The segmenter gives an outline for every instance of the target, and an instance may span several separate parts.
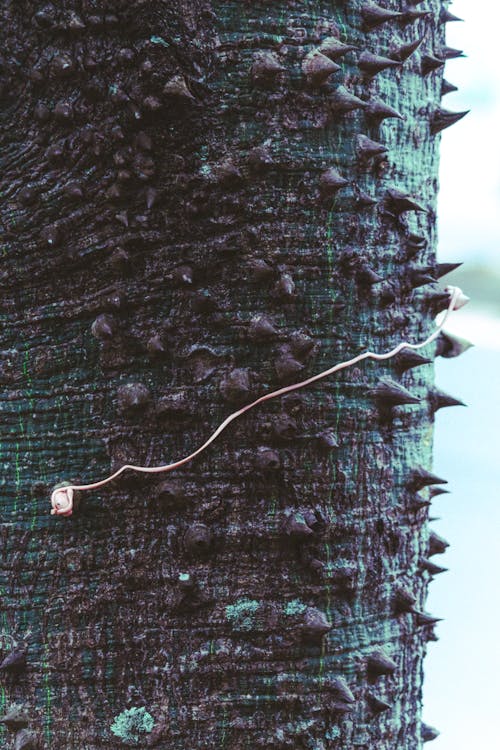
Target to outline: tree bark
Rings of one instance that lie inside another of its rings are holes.
[[[257,408],[232,425],[205,453],[174,473],[151,477],[130,473],[101,491],[81,493],[79,506],[68,519],[49,515],[50,490],[59,481],[91,482],[128,463],[154,465],[172,462],[196,449],[229,413],[264,393],[303,378],[369,348],[384,352],[403,340],[423,341],[446,297],[435,284],[436,203],[439,130],[447,116],[440,112],[442,66],[437,67],[444,42],[443,3],[350,2],[155,0],[74,0],[44,5],[19,0],[2,4],[2,316],[2,634],[1,696],[5,714],[19,703],[29,718],[1,729],[12,746],[89,750],[134,744],[162,748],[281,748],[415,750],[433,732],[421,723],[422,662],[434,622],[423,614],[429,579],[441,569],[426,558],[441,545],[429,541],[428,504],[438,478],[430,475],[433,413],[441,403],[433,388],[432,345],[422,361],[403,356],[387,363],[366,363]]]

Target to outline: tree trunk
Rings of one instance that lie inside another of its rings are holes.
[[[50,492],[57,482],[91,483],[128,462],[151,466],[180,459],[198,447],[230,412],[284,384],[293,383],[365,350],[387,351],[402,340],[423,341],[448,297],[434,283],[438,131],[456,118],[440,111],[444,3],[361,2],[236,1],[72,0],[45,5],[9,0],[3,4],[2,131],[2,463],[2,692],[6,743],[64,750],[144,746],[163,748],[280,748],[414,750],[433,734],[420,720],[422,661],[434,621],[423,613],[428,581],[440,568],[426,558],[444,546],[428,529],[428,503],[438,481],[430,472],[433,413],[444,401],[432,385],[434,346],[422,358],[406,353],[386,363],[365,363],[254,409],[228,428],[204,453],[175,472],[151,477],[132,472],[96,492],[82,492],[72,517],[50,516]],[[14,703],[29,717],[12,719]]]

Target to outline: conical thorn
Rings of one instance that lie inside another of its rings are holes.
[[[434,412],[442,408],[454,406],[465,406],[466,404],[462,401],[435,387],[429,391],[429,401]]]
[[[332,61],[329,57],[322,53],[318,48],[308,53],[305,57],[302,63],[302,71],[310,85],[315,86],[321,86],[326,83],[330,76],[341,69],[339,65]]]
[[[425,742],[431,741],[437,738],[440,734],[438,730],[433,727],[426,724],[422,722],[421,729],[421,733],[422,741]]]
[[[463,22],[463,19],[453,14],[447,9],[443,9],[440,19],[442,23],[455,22]]]
[[[380,676],[394,673],[398,667],[396,663],[384,650],[375,650],[369,654],[367,660],[367,669],[369,673],[375,676]]]
[[[398,215],[406,211],[426,212],[428,210],[416,200],[413,196],[409,195],[398,189],[392,188],[388,188],[386,195],[386,201],[390,212],[394,214]]]
[[[388,68],[401,67],[401,62],[393,59],[377,55],[368,51],[363,51],[357,62],[358,68],[368,75],[373,76]]]
[[[431,530],[429,535],[428,546],[428,556],[431,557],[437,554],[441,554],[445,553],[446,549],[450,546],[448,541],[435,532],[436,531]]]
[[[365,111],[367,118],[377,123],[383,121],[381,120],[392,118],[404,120],[404,116],[396,110],[383,102],[375,99],[372,99],[366,104]]]
[[[420,568],[428,572],[432,576],[434,576],[448,571],[448,569],[444,567],[440,566],[436,564],[432,561],[427,558],[423,558],[420,562]]]
[[[341,57],[347,53],[359,49],[356,46],[349,44],[342,43],[340,40],[333,36],[331,36],[324,39],[318,48],[322,54],[333,60],[335,60]]]
[[[441,89],[441,96],[458,91],[458,87],[452,84],[448,81],[445,79],[442,80]]]
[[[461,261],[456,263],[438,263],[436,266],[435,275],[438,279],[450,273],[458,268],[464,264]]]
[[[380,379],[376,387],[372,389],[372,394],[379,403],[384,406],[390,408],[401,405],[418,404],[420,399],[412,395],[408,390],[398,383],[389,378],[384,378]]]
[[[450,491],[446,489],[439,487],[430,487],[428,490],[428,494],[430,499],[431,499],[437,496],[445,494],[450,494]]]
[[[441,50],[441,57],[445,59],[445,60],[458,58],[465,57],[463,51],[452,47],[445,46]]]
[[[373,2],[365,2],[361,9],[361,16],[367,29],[373,28],[386,22],[403,17],[403,13],[388,10],[380,6]]]
[[[358,134],[356,141],[356,149],[358,156],[361,160],[368,160],[375,157],[385,155],[388,151],[388,147],[378,142],[371,139],[367,136],[363,134]]]
[[[418,627],[435,625],[439,622],[443,621],[443,618],[436,617],[424,612],[415,612],[416,616],[415,621]]]
[[[368,693],[366,697],[367,698],[367,702],[371,710],[374,714],[378,714],[386,711],[391,709],[392,705],[386,702],[386,701],[371,693]]]
[[[442,108],[438,108],[433,112],[430,122],[430,131],[432,135],[436,134],[458,122],[468,114],[470,110],[458,112],[453,112]]]
[[[419,491],[425,487],[437,484],[448,484],[447,480],[441,478],[422,467],[418,465],[411,473],[407,486],[414,491]]]
[[[433,55],[422,55],[421,66],[422,75],[425,76],[441,67],[445,65],[445,60],[437,57]]]
[[[397,370],[401,373],[418,366],[429,364],[433,361],[411,348],[403,348],[394,358],[393,362]]]
[[[367,103],[353,94],[344,86],[338,86],[335,90],[326,100],[327,104],[332,111],[339,114],[346,113],[359,109],[367,109]]]
[[[331,167],[321,174],[319,181],[320,192],[324,196],[329,196],[335,194],[340,189],[349,184],[349,181],[343,177],[335,167]]]
[[[441,356],[445,358],[453,358],[459,356],[470,348],[474,346],[472,343],[467,340],[449,332],[442,331],[437,339],[436,356]]]
[[[389,53],[389,57],[397,61],[402,62],[406,61],[418,48],[422,44],[424,37],[422,37],[412,42],[407,43],[395,48],[392,48]]]

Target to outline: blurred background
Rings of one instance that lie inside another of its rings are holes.
[[[499,484],[500,448],[500,222],[500,76],[499,51],[500,7],[491,0],[455,0],[449,10],[466,21],[447,23],[447,46],[463,49],[468,59],[453,59],[446,63],[445,78],[460,88],[458,92],[447,95],[442,104],[452,111],[472,110],[466,118],[442,134],[440,180],[438,261],[464,261],[464,265],[443,281],[459,285],[472,299],[468,306],[455,314],[446,329],[472,341],[475,346],[456,359],[439,359],[436,364],[436,383],[440,388],[466,402],[469,408],[455,407],[439,411],[436,416],[434,472],[448,480],[451,494],[435,498],[431,515],[439,517],[432,527],[452,544],[445,555],[434,560],[450,570],[436,578],[430,588],[427,611],[446,619],[435,628],[440,640],[430,644],[425,664],[424,721],[440,730],[441,735],[431,744],[432,750],[498,750],[500,746],[498,719],[500,703],[500,634],[496,618],[500,613],[500,497]]]

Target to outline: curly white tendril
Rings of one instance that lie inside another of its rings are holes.
[[[384,360],[392,358],[405,348],[417,350],[426,346],[436,339],[442,330],[451,312],[464,306],[469,300],[459,287],[449,286],[444,289],[450,296],[450,301],[447,309],[435,332],[419,344],[414,344],[404,341],[391,350],[385,353],[376,353],[368,351],[358,355],[351,359],[337,364],[300,382],[289,385],[264,395],[228,416],[202,445],[191,454],[173,463],[154,467],[145,467],[128,464],[124,465],[105,479],[84,485],[75,485],[67,484],[54,489],[51,496],[51,515],[70,516],[72,513],[76,491],[92,490],[100,488],[117,478],[127,470],[150,474],[157,474],[171,471],[180,467],[193,459],[209,447],[230,423],[249,410],[266,401],[305,387],[338,371],[351,366],[365,359]]]

